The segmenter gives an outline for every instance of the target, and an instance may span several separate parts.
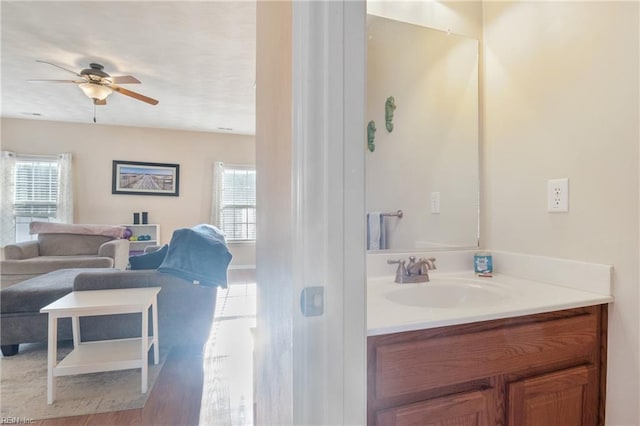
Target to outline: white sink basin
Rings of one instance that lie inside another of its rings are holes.
[[[506,288],[485,281],[477,280],[436,278],[427,283],[415,284],[396,284],[401,287],[388,293],[384,296],[392,302],[409,306],[431,308],[468,308],[494,306],[506,302],[509,298],[509,293]]]

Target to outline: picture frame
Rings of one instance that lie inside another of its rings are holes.
[[[159,163],[113,160],[112,177],[112,194],[142,195],[165,196],[179,196],[179,178],[180,164]]]

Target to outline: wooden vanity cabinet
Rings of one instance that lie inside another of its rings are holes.
[[[368,424],[384,426],[425,425],[513,425],[604,425],[604,408],[606,361],[606,329],[607,305],[594,306],[512,318],[368,337]]]

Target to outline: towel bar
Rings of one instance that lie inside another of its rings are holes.
[[[390,217],[395,217],[402,218],[403,216],[403,211],[401,210],[397,210],[397,212],[393,212],[383,213],[380,215]]]

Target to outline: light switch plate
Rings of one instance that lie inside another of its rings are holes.
[[[431,192],[431,200],[430,198],[431,212],[433,214],[439,214],[440,212],[440,192]]]
[[[569,212],[569,182],[568,178],[562,178],[560,179],[554,179],[548,180],[548,212]]]

